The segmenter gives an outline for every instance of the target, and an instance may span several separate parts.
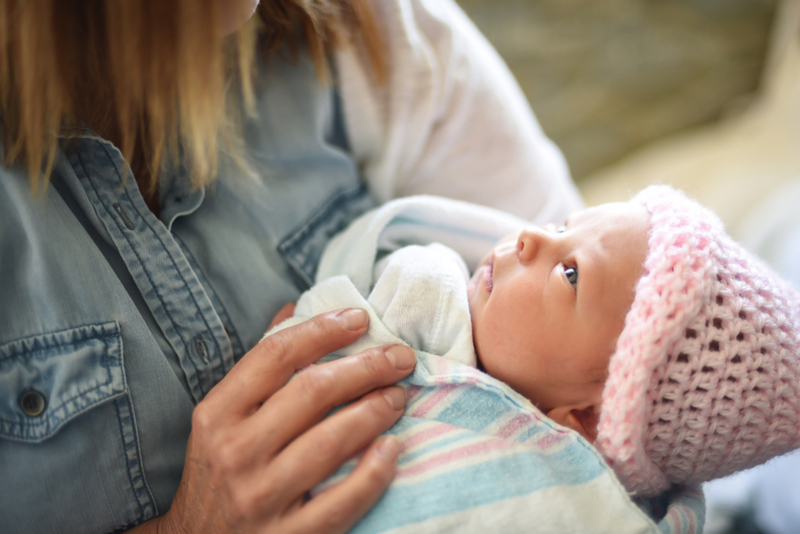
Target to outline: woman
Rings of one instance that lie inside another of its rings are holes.
[[[318,367],[288,382],[294,371],[356,340],[366,329],[366,316],[357,309],[322,315],[258,344],[268,323],[291,314],[289,303],[313,280],[319,256],[329,237],[366,209],[395,196],[429,192],[485,203],[540,221],[558,220],[580,204],[559,152],[541,133],[511,76],[453,2],[413,0],[268,0],[133,0],[5,0],[0,3],[0,87],[4,165],[0,170],[0,507],[4,532],[103,532],[134,528],[143,532],[343,532],[375,503],[392,478],[399,445],[393,438],[376,439],[403,411],[404,393],[392,385],[413,369],[413,351],[388,346]],[[357,451],[370,447],[348,480],[312,500],[305,493]],[[323,420],[331,408],[354,400],[348,407]]]

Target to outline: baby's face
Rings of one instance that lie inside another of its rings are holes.
[[[487,373],[503,381],[528,398],[546,413],[555,408],[573,406],[576,411],[599,405],[611,355],[633,300],[635,284],[643,273],[649,227],[649,214],[644,207],[625,203],[600,205],[572,215],[563,227],[529,227],[500,241],[481,262],[469,283],[468,294],[475,346],[479,360]]]

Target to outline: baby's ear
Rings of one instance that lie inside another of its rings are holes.
[[[583,408],[578,408],[571,406],[558,407],[551,410],[547,413],[548,417],[559,424],[567,427],[579,433],[588,441],[593,444],[596,439],[599,416],[599,410],[593,405]]]

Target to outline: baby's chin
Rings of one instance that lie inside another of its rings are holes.
[[[477,348],[475,348],[476,358],[476,368],[480,371],[488,374],[485,369],[482,361],[478,353]]]

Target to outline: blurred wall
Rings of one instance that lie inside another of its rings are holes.
[[[457,0],[510,66],[531,103],[546,133],[563,149],[576,182],[652,140],[717,119],[742,107],[758,87],[777,0]]]

